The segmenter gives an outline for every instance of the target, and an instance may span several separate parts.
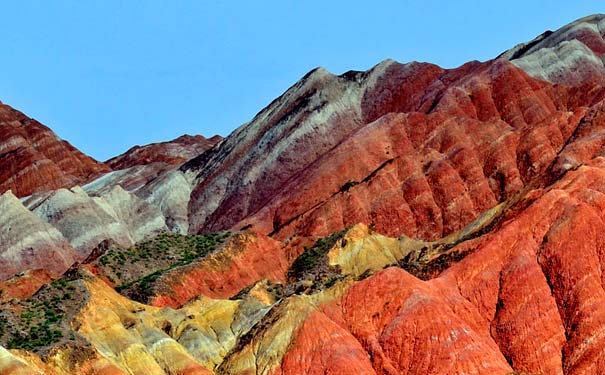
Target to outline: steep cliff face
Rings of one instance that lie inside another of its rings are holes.
[[[26,196],[37,191],[68,187],[88,181],[111,169],[107,166],[98,162],[80,152],[67,142],[60,139],[48,128],[7,105],[0,103],[0,194],[10,189],[18,197]]]

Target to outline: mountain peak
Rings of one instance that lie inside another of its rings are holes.
[[[153,163],[163,163],[171,166],[175,166],[183,163],[197,156],[213,146],[223,138],[216,135],[210,138],[207,138],[201,135],[194,135],[184,134],[170,141],[154,143],[142,146],[135,146],[131,148],[124,153],[108,160],[106,162],[112,169],[117,170],[123,169],[139,165],[147,165]]]
[[[0,192],[11,189],[16,196],[21,197],[26,196],[36,191],[60,188],[85,182],[109,170],[107,166],[87,156],[65,141],[60,139],[52,130],[15,109],[5,104],[0,104],[0,174]]]
[[[554,31],[547,31],[530,41],[516,46],[497,57],[507,59],[533,77],[553,83],[576,86],[591,82],[604,83],[605,63],[605,14],[596,14],[581,18]]]

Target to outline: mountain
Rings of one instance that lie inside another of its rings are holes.
[[[67,142],[60,139],[47,127],[5,104],[0,103],[0,193],[10,190],[18,197],[26,196],[37,191],[55,189],[83,183],[89,181],[110,170],[108,166],[98,162],[82,153]]]
[[[181,164],[197,156],[213,146],[223,138],[217,135],[210,138],[206,138],[200,135],[193,136],[189,135],[183,135],[171,141],[165,142],[155,143],[143,146],[134,146],[123,154],[110,159],[104,163],[114,170],[124,169],[138,165],[148,165],[154,163],[164,163],[172,166]]]
[[[314,70],[258,114],[250,123],[239,128],[216,147],[184,165],[181,170],[196,172],[198,178],[190,206],[191,230],[200,232],[252,225],[255,230],[282,238],[297,234],[322,236],[358,222],[370,224],[383,233],[436,239],[463,227],[488,208],[509,198],[542,173],[579,124],[587,107],[597,104],[602,97],[603,57],[602,19],[596,16],[580,20],[560,30],[504,53],[501,58],[482,63],[472,62],[448,71],[427,63],[401,64],[388,59],[367,72],[349,72],[337,77],[322,69]],[[575,82],[570,88],[530,78],[554,77],[552,83]],[[555,64],[563,71],[559,77],[538,67],[543,66],[554,69]],[[568,52],[560,46],[577,46]]]
[[[605,26],[601,15],[593,15],[578,20],[554,32],[547,31],[528,43],[523,43],[507,51],[500,56],[509,60],[533,77],[554,83],[573,85],[582,85],[588,82],[603,84],[605,53],[605,44],[602,37]]]
[[[220,140],[219,135],[208,139],[201,136],[182,136],[172,141],[136,147],[105,163],[100,163],[85,155],[66,142],[61,140],[47,127],[4,104],[0,104],[0,130],[3,135],[0,142],[0,189],[4,194],[0,196],[3,207],[2,234],[0,281],[28,269],[43,269],[57,276],[62,275],[73,263],[84,261],[101,242],[109,240],[128,246],[161,232],[170,230],[187,232],[187,205],[191,188],[190,184],[176,168],[186,161],[207,149]]]
[[[5,374],[508,374],[596,374],[605,373],[605,254],[605,184],[605,15],[593,15],[518,45],[487,62],[473,61],[451,70],[427,63],[383,61],[368,71],[333,75],[321,67],[310,72],[251,120],[221,140],[188,137],[135,149],[106,163],[115,169],[81,184],[37,192],[19,201],[10,191],[0,197],[0,346],[0,373]]]

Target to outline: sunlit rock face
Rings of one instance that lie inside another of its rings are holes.
[[[214,253],[199,261],[180,269],[176,272],[167,273],[159,282],[157,294],[150,300],[151,305],[179,307],[202,295],[213,298],[230,298],[245,288],[263,279],[267,279],[273,282],[284,282],[289,265],[286,252],[281,243],[270,238],[251,232],[238,234],[229,240],[222,250]]]
[[[73,262],[77,260],[76,252],[61,233],[51,225],[47,223],[31,212],[9,191],[0,196],[0,281],[20,272],[30,269],[45,269],[59,275],[66,271]]]
[[[338,77],[322,69],[313,70],[250,121],[213,146],[192,136],[132,150],[110,162],[118,169],[77,186],[36,193],[19,201],[10,191],[0,197],[0,291],[0,328],[26,333],[46,320],[52,340],[23,351],[0,330],[0,374],[259,374],[282,375],[313,374],[502,374],[584,375],[605,373],[605,276],[605,163],[604,16],[595,14],[520,45],[487,62],[471,62],[451,70],[428,64],[385,61],[366,72],[348,72]],[[156,238],[138,249],[133,244]]]

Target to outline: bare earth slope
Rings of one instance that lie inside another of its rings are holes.
[[[108,172],[110,168],[85,155],[66,142],[60,139],[48,128],[7,105],[0,103],[0,194],[10,189],[18,197],[26,196],[37,191],[68,187],[91,180],[104,172]]]

